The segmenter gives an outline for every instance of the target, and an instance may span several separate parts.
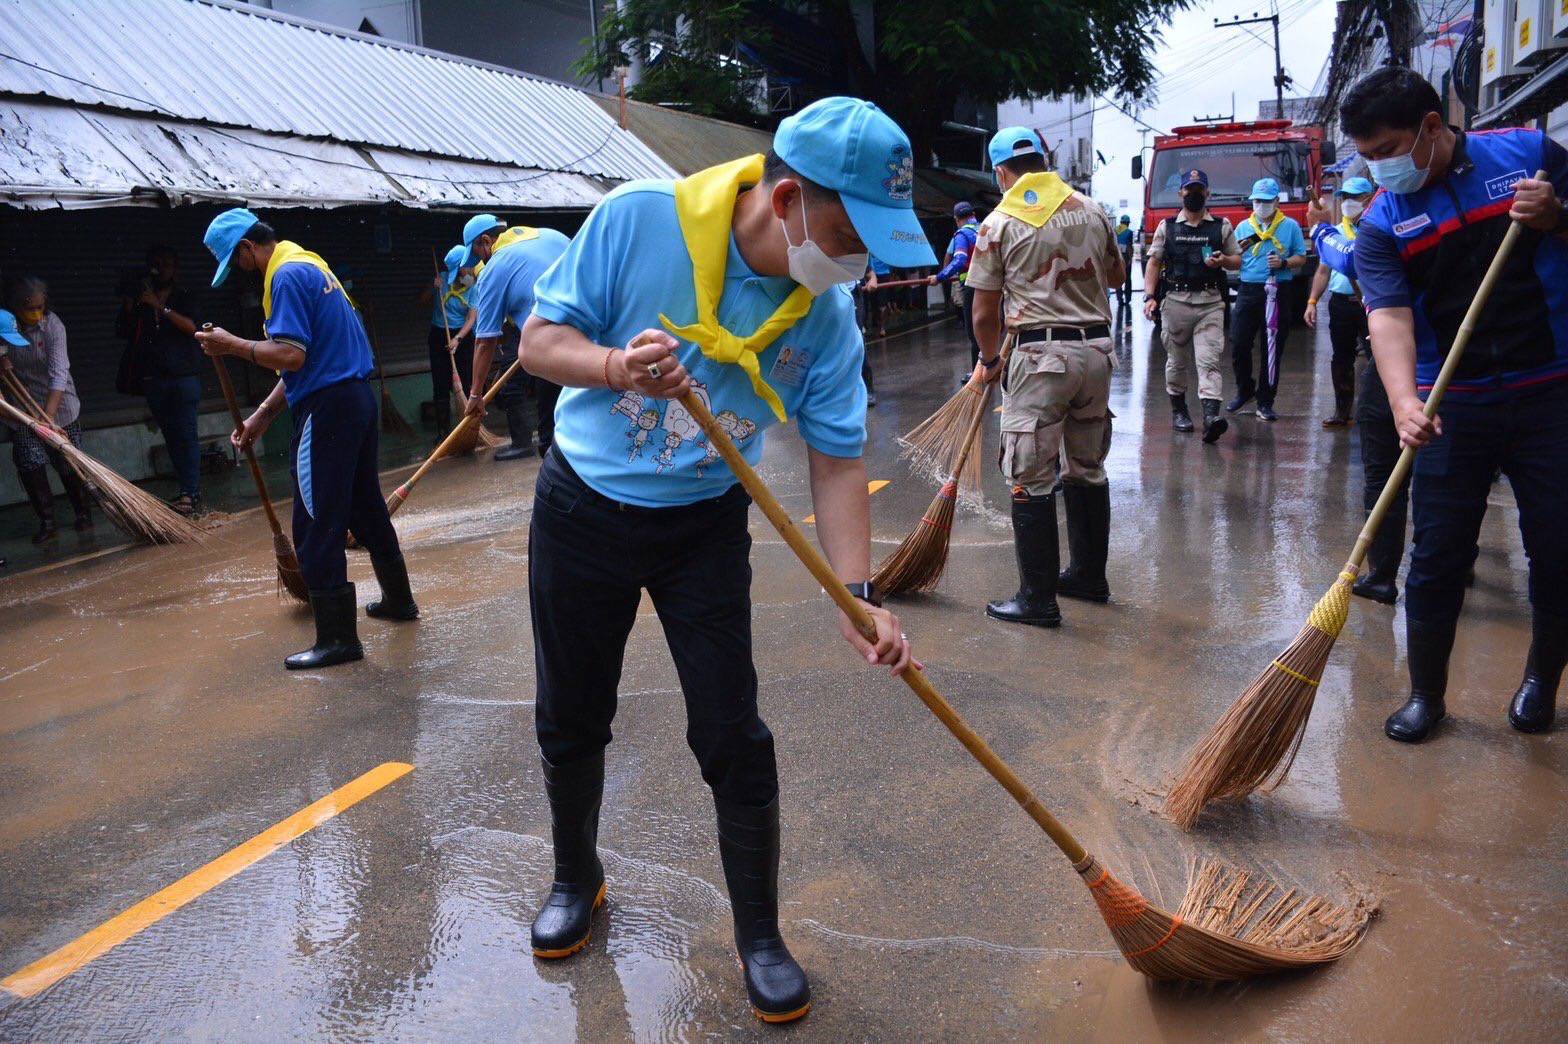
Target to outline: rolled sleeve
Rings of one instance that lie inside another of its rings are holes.
[[[864,447],[867,395],[861,372],[864,355],[864,343],[858,329],[850,322],[838,322],[832,336],[839,345],[847,346],[838,352],[836,364],[819,372],[813,367],[807,389],[797,409],[796,423],[802,437],[811,448],[825,455],[838,458],[856,458],[862,456]]]
[[[287,342],[307,351],[311,346],[313,333],[311,321],[310,302],[313,296],[318,296],[326,276],[310,264],[293,263],[283,265],[274,273],[271,291],[271,311],[265,322],[266,334],[270,340]]]
[[[1358,230],[1354,253],[1354,270],[1367,312],[1383,308],[1411,307],[1413,299],[1404,265],[1394,236],[1386,230],[1363,221]]]
[[[1165,253],[1166,237],[1169,221],[1162,220],[1157,225],[1148,250],[1148,258],[1158,260],[1163,260]]]

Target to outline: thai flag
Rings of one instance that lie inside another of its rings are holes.
[[[1432,46],[1454,48],[1458,46],[1470,32],[1473,24],[1473,17],[1469,13],[1453,19],[1441,22],[1435,30]]]

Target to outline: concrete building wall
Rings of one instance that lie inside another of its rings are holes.
[[[1054,152],[1059,172],[1081,190],[1090,191],[1095,161],[1093,142],[1093,107],[1087,99],[1070,97],[1053,97],[1038,99],[1012,99],[997,105],[997,126],[1002,127],[1020,125],[1033,128],[1039,132],[1046,147]]]

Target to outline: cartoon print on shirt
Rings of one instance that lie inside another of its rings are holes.
[[[610,412],[614,414],[618,414],[635,423],[639,415],[643,411],[645,400],[644,396],[639,392],[630,389],[621,393],[620,397],[612,406]]]
[[[667,431],[665,436],[664,447],[655,457],[655,472],[661,474],[674,468],[674,453],[682,444],[684,440],[679,433],[672,431]]]
[[[648,408],[639,413],[632,425],[626,432],[626,436],[632,443],[627,460],[630,463],[640,457],[651,434],[659,425],[659,411],[654,408]]]
[[[739,419],[732,409],[724,409],[715,416],[715,420],[720,429],[734,441],[738,441]],[[718,457],[718,450],[711,442],[705,438],[699,442],[704,446],[704,455],[694,468],[699,477],[704,475],[706,470]]]

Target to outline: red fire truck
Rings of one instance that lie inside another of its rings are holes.
[[[1176,127],[1170,135],[1156,136],[1145,182],[1141,235],[1146,248],[1159,222],[1175,215],[1181,207],[1180,186],[1183,175],[1194,168],[1204,171],[1210,180],[1210,210],[1237,225],[1252,212],[1248,194],[1257,178],[1274,177],[1283,192],[1282,211],[1304,225],[1307,201],[1321,188],[1324,167],[1335,162],[1334,143],[1325,139],[1321,126],[1295,124],[1288,120],[1263,120],[1247,122],[1228,122]],[[1294,282],[1292,300],[1299,297],[1303,305],[1315,258]],[[1132,177],[1144,178],[1144,156],[1140,154],[1132,162]]]

